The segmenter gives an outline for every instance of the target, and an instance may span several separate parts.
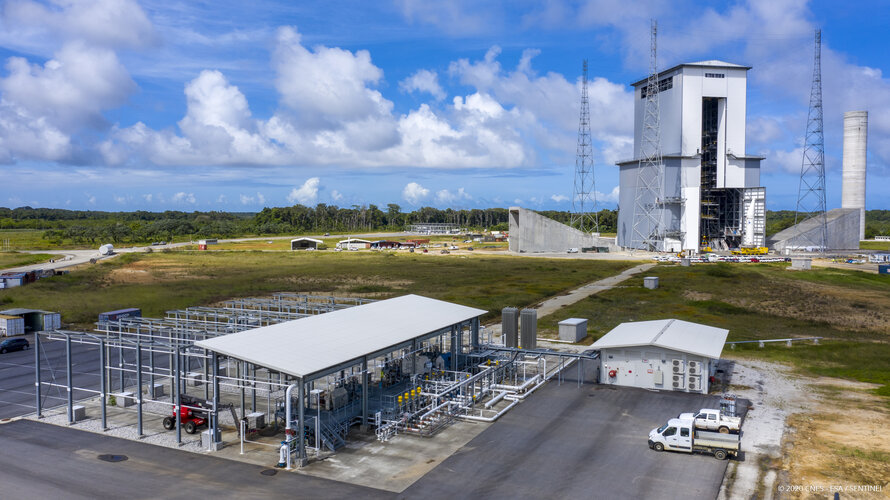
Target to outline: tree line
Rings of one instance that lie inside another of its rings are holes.
[[[85,211],[23,207],[12,209],[0,207],[0,230],[19,229],[44,229],[43,238],[52,243],[72,242],[78,244],[116,243],[143,243],[189,239],[271,235],[390,231],[403,231],[411,223],[453,223],[473,231],[488,230],[508,231],[508,208],[472,209],[439,209],[427,206],[405,213],[399,204],[388,204],[384,209],[375,205],[340,207],[321,203],[313,207],[300,205],[265,208],[257,213],[222,212],[218,211],[198,212],[167,211],[161,212],[136,211],[128,212]],[[866,216],[866,238],[890,234],[890,210],[870,210]],[[794,211],[767,211],[767,234],[773,234],[792,225],[794,221]],[[601,233],[616,233],[618,211],[605,209],[596,213]],[[538,213],[568,225],[571,219],[571,212],[543,210]]]

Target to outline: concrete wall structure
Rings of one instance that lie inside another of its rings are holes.
[[[827,219],[827,250],[853,250],[859,248],[861,211],[857,208],[842,208],[828,211],[826,215]],[[808,251],[818,251],[818,248],[811,248],[812,242],[820,239],[817,232],[821,230],[817,219],[810,219],[779,232],[768,238],[767,245],[771,248],[779,252]]]
[[[576,229],[541,215],[531,210],[512,206],[509,210],[509,251],[519,253],[566,252],[571,248],[598,247],[608,247],[612,250],[616,249],[614,242],[607,238],[601,238],[590,234],[586,234]]]
[[[865,205],[866,183],[867,145],[868,111],[851,111],[844,114],[843,170],[842,208],[860,209],[860,240],[865,240]]]

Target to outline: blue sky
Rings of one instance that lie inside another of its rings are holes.
[[[632,157],[632,95],[629,83],[645,76],[648,66],[649,18],[659,19],[659,67],[715,58],[752,66],[748,82],[748,153],[763,154],[762,179],[770,209],[794,209],[812,73],[813,29],[823,29],[823,74],[828,206],[839,207],[843,111],[869,110],[867,208],[890,208],[890,83],[884,30],[890,23],[890,7],[884,2],[753,0],[727,2],[590,0],[533,2],[421,1],[240,2],[101,0],[4,0],[0,6],[0,164],[4,188],[0,205],[113,210],[203,210],[256,211],[265,206],[324,203],[340,205],[399,203],[406,211],[423,205],[462,208],[520,205],[540,209],[570,209],[577,126],[581,60],[589,59],[591,119],[598,197],[602,207],[613,208],[617,199],[617,160]]]

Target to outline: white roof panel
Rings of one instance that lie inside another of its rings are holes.
[[[299,241],[310,241],[318,243],[323,243],[323,241],[318,239],[307,237],[300,237],[298,238],[292,239],[291,242],[292,243]]]
[[[415,295],[404,296],[380,301],[196,342],[197,346],[297,377],[307,376],[349,361],[365,356],[483,315],[487,311]]]
[[[660,320],[624,323],[620,324],[594,343],[593,347],[599,349],[646,346],[651,345],[716,359],[720,357],[728,334],[728,330],[675,319]]]

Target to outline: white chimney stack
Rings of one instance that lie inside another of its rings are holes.
[[[849,111],[844,114],[843,170],[842,203],[842,208],[860,208],[860,240],[865,239],[865,206],[866,184],[866,162],[868,115],[868,111]]]

